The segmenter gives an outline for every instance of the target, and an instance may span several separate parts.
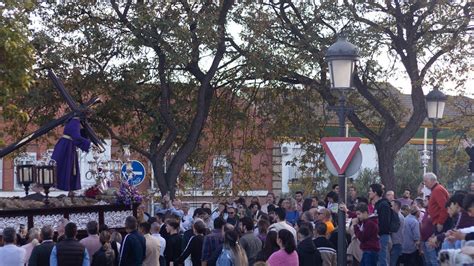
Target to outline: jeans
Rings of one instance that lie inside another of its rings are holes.
[[[390,240],[390,236],[389,234],[385,234],[380,236],[380,241],[379,239],[380,244],[380,248],[381,248],[378,254],[379,260],[378,265],[381,266],[387,266],[388,264],[389,254],[388,247]]]
[[[359,265],[362,266],[376,266],[378,261],[378,252],[372,251],[363,251],[362,257],[361,261]]]
[[[437,254],[435,249],[430,247],[428,244],[428,242],[422,242],[423,251],[424,255],[425,266],[438,266]]]
[[[460,240],[454,241],[456,242],[451,242],[447,240],[444,240],[441,246],[441,250],[452,249],[461,249],[462,245],[462,242]]]
[[[390,253],[390,265],[393,266],[397,265],[397,263],[398,259],[402,253],[402,245],[400,244],[393,244]]]

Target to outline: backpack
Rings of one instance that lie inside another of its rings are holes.
[[[390,220],[390,224],[389,229],[391,233],[395,233],[399,230],[401,225],[400,223],[400,219],[397,213],[390,208],[390,216],[391,214]]]

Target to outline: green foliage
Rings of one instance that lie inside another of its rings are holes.
[[[33,74],[32,71],[34,50],[29,40],[30,32],[28,29],[29,22],[29,15],[34,7],[34,1],[3,1],[0,5],[0,105],[3,109],[3,116],[9,118],[15,118],[25,122],[28,118],[27,114],[9,100],[18,93],[24,92],[31,86]]]
[[[467,191],[471,181],[468,177],[468,173],[467,171],[469,159],[460,142],[465,138],[472,141],[474,138],[474,110],[474,100],[464,96],[465,92],[460,91],[458,96],[448,98],[449,105],[459,116],[446,119],[443,119],[443,127],[448,127],[448,129],[442,128],[442,130],[448,130],[452,132],[446,143],[445,148],[439,151],[439,165],[440,177],[445,183],[449,189],[454,190],[462,189]]]
[[[356,188],[358,195],[364,197],[368,198],[368,196],[369,186],[372,184],[381,182],[381,178],[378,174],[378,170],[376,169],[373,170],[368,168],[363,168],[360,172],[359,176],[351,182],[348,182],[348,186],[352,186]]]
[[[303,191],[306,196],[312,195],[316,195],[317,194],[315,180],[312,176],[304,176],[296,180],[290,180],[289,187],[290,192],[293,196],[296,191]]]
[[[409,189],[411,191],[411,195],[415,197],[419,184],[422,182],[423,170],[420,159],[420,155],[417,149],[409,145],[407,145],[398,152],[395,161],[395,183],[396,185],[395,194],[397,197],[402,195],[405,189]]]
[[[460,144],[462,136],[458,135],[454,135],[448,139],[447,144],[439,150],[438,154],[439,172],[439,176],[440,182],[446,186],[450,191],[461,190],[465,190],[469,191],[469,187],[472,181],[467,170],[468,170],[469,157]]]
[[[447,189],[450,191],[462,190],[469,191],[469,187],[472,181],[472,179],[467,171],[468,167],[468,158],[467,154],[463,151],[452,151],[450,148],[445,151],[440,152],[440,161],[441,165],[439,170],[440,172],[440,179],[443,184],[446,184]]]

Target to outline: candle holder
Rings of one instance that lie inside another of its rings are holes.
[[[30,157],[27,153],[22,153],[14,160],[15,170],[16,168],[17,180],[18,184],[23,185],[24,187],[25,193],[27,197],[29,193],[29,188],[31,184],[35,182],[35,166],[34,159]]]
[[[23,185],[24,187],[25,193],[27,197],[29,193],[29,188],[32,183],[34,183],[35,177],[35,165],[31,164],[25,164],[21,165],[17,165],[16,170],[17,168],[17,171],[18,183]]]
[[[55,161],[51,159],[48,163],[45,163],[45,161],[41,162],[40,163],[36,168],[36,182],[37,184],[42,186],[44,190],[46,197],[44,201],[45,205],[49,205],[50,201],[49,200],[49,189],[56,184],[56,163]]]

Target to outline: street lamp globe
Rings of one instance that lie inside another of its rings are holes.
[[[347,39],[344,35],[340,35],[336,43],[330,46],[326,52],[325,59],[328,63],[330,78],[331,85],[331,89],[336,89],[343,90],[352,89],[352,84],[356,63],[359,59],[359,50],[356,46],[351,43],[347,41]]]
[[[445,105],[447,98],[447,96],[440,91],[439,92],[438,88],[434,88],[433,90],[426,95],[426,103],[427,107],[428,117],[431,120],[438,120],[443,118],[443,116]]]

